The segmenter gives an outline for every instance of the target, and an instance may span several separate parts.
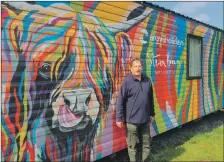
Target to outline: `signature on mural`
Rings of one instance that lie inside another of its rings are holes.
[[[158,59],[156,58],[161,56],[159,55],[158,55],[151,57],[147,54],[147,58],[149,58],[150,64],[150,66],[158,66],[169,67],[170,65],[174,65],[179,64],[179,60],[174,60],[170,58],[169,53],[167,53],[166,56],[166,60]]]
[[[126,58],[131,58],[131,48],[132,44],[130,38],[125,32],[131,29],[133,26],[142,21],[153,11],[148,8],[143,10],[142,14],[135,16],[133,15],[125,22],[113,24],[105,24],[93,14],[88,12],[75,13],[69,6],[63,5],[64,12],[55,12],[62,6],[53,4],[45,8],[38,5],[33,5],[23,2],[5,2],[2,6],[2,11],[4,18],[2,23],[3,33],[2,43],[3,51],[3,68],[7,70],[2,74],[9,76],[5,82],[7,85],[5,98],[2,119],[4,123],[2,130],[4,146],[2,156],[4,160],[13,161],[32,161],[36,160],[51,161],[59,160],[74,161],[89,161],[93,155],[94,139],[98,126],[104,113],[108,109],[112,94],[117,91],[115,85],[121,77],[115,72],[124,73],[126,70]]]

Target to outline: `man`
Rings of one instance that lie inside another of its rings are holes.
[[[143,66],[142,68],[142,63],[140,58],[135,58],[131,60],[131,73],[124,80],[121,86],[116,105],[116,125],[120,128],[126,127],[127,132],[126,139],[128,147],[128,151],[129,157],[131,162],[138,161],[150,161],[151,158],[150,153],[150,139],[151,141],[150,132],[150,122],[154,122],[155,111],[154,113],[153,91],[152,84],[150,79],[142,74]],[[137,144],[138,142],[139,149],[137,149]],[[124,114],[124,120],[122,119]]]

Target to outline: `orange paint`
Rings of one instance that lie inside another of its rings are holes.
[[[35,154],[33,146],[32,148],[28,141],[26,141],[26,143],[27,149],[30,155],[30,157],[29,161],[35,161]]]

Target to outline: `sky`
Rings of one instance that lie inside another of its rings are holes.
[[[208,24],[219,28],[223,30],[224,28],[224,6],[224,2],[202,2],[204,1],[196,2],[177,2],[179,1],[173,2],[152,2],[151,0],[151,3],[164,7],[164,8],[172,10],[176,12],[195,19],[203,22]]]

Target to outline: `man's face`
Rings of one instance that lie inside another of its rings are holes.
[[[131,67],[131,71],[132,75],[137,76],[141,76],[142,70],[142,65],[140,61],[136,60],[137,61],[134,61]]]

